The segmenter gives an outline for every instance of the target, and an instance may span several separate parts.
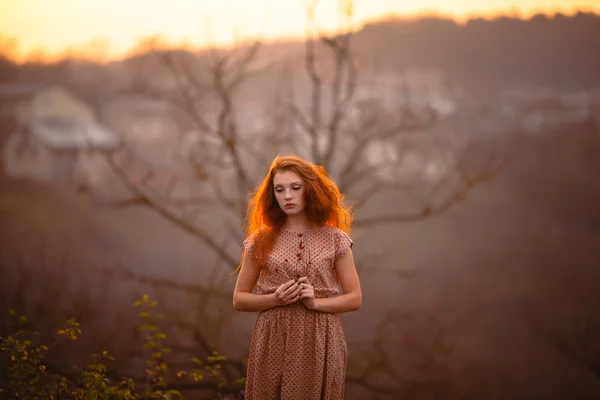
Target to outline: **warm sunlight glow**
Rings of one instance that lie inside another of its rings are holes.
[[[186,0],[2,0],[0,7],[0,43],[3,53],[10,52],[10,56],[17,59],[57,57],[70,54],[105,60],[121,56],[135,48],[141,39],[156,36],[168,44],[201,47],[211,44],[224,45],[244,39],[260,37],[268,39],[303,36],[306,28],[306,7],[312,0],[222,0],[210,1]],[[550,12],[559,11],[571,14],[577,10],[600,11],[600,0],[522,0],[518,2],[502,0],[422,0],[418,2],[401,2],[397,0],[355,0],[353,24],[358,27],[367,21],[391,15],[415,15],[426,12],[447,15],[460,19],[473,15],[492,16],[499,12],[528,16],[536,12]],[[339,0],[320,0],[317,12],[319,27],[324,31],[335,31],[343,23],[338,16]]]

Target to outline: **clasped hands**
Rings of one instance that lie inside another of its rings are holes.
[[[309,282],[307,277],[302,277],[295,280],[291,280],[279,286],[274,293],[275,299],[278,306],[285,306],[300,301],[301,301],[307,309],[314,310],[316,307],[316,303],[314,295],[314,287]]]

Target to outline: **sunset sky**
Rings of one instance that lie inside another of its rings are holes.
[[[103,59],[119,57],[133,49],[141,38],[158,35],[168,43],[177,44],[185,43],[200,47],[207,43],[228,44],[235,38],[262,37],[266,38],[287,37],[298,37],[304,35],[306,16],[305,9],[310,0],[50,0],[0,0],[0,47],[14,58],[21,59],[34,55],[59,56],[69,51]],[[429,0],[411,1],[389,0],[354,0],[353,26],[357,28],[366,21],[383,17],[390,14],[413,15],[424,12],[448,15],[461,19],[473,15],[491,16],[498,12],[518,12],[525,16],[539,11],[548,12],[561,11],[569,14],[578,9],[600,12],[600,0]],[[317,15],[321,30],[334,31],[340,25],[337,12],[339,0],[320,0]]]

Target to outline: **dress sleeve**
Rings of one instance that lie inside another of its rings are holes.
[[[336,232],[335,243],[335,258],[336,260],[345,254],[348,250],[352,248],[353,244],[353,240],[342,230],[338,229]]]
[[[253,234],[245,239],[243,242],[243,248],[245,252],[251,256],[254,256],[253,247],[255,238],[255,234]]]

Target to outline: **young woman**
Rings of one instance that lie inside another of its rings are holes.
[[[246,400],[293,399],[305,400],[320,399],[336,400],[344,397],[347,350],[345,338],[338,313],[354,311],[361,307],[362,295],[351,249],[353,242],[348,235],[351,222],[350,210],[342,204],[343,197],[334,182],[327,177],[324,169],[295,156],[274,158],[266,177],[249,203],[246,219],[246,238],[243,243],[244,250],[233,297],[234,308],[239,311],[258,312],[250,347],[245,394]],[[344,293],[339,294],[339,285]]]

